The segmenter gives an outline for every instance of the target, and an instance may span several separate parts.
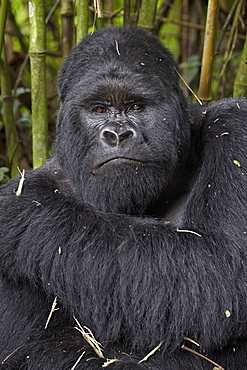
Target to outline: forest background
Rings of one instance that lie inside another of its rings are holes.
[[[144,28],[156,35],[164,46],[170,49],[179,66],[181,77],[181,85],[190,100],[214,101],[231,96],[239,97],[247,95],[247,0],[91,0],[0,0],[0,45],[1,59],[0,68],[1,76],[0,117],[0,182],[6,181],[10,178],[18,176],[20,171],[40,166],[54,152],[55,125],[59,102],[56,86],[61,62],[75,44],[85,35],[101,28],[131,25]]]

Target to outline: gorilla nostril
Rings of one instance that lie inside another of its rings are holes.
[[[119,135],[119,141],[120,143],[126,141],[130,140],[134,135],[133,131],[129,130],[130,131],[127,131]]]
[[[132,140],[135,136],[135,131],[131,130],[127,130],[121,133],[116,132],[113,130],[105,129],[101,134],[100,136],[103,143],[109,145],[107,146],[115,147],[119,145],[124,145],[128,143],[128,141]]]
[[[115,133],[111,131],[107,131],[107,130],[103,132],[103,138],[104,138],[106,143],[110,146],[116,146],[118,143],[118,135]]]

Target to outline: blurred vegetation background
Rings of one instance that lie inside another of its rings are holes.
[[[54,150],[55,124],[59,101],[56,88],[57,77],[61,63],[72,47],[86,34],[101,28],[129,25],[146,28],[158,37],[163,45],[170,49],[178,63],[181,75],[193,91],[203,100],[217,100],[231,96],[247,96],[247,43],[246,39],[247,19],[247,0],[241,0],[45,0],[0,0],[0,47],[1,57],[0,70],[1,74],[0,119],[0,183],[18,175],[18,168],[22,170],[40,166]],[[181,79],[181,85],[190,99],[196,99]]]

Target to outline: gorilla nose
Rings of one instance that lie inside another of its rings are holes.
[[[135,139],[137,135],[134,129],[127,129],[120,132],[117,132],[117,130],[109,129],[105,128],[105,129],[101,131],[100,138],[100,140],[102,143],[111,147],[123,146],[127,145]]]

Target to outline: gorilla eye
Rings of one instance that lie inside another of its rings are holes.
[[[138,111],[142,109],[144,107],[142,105],[138,104],[133,104],[130,108],[130,110]]]
[[[97,106],[98,107],[94,108],[94,111],[97,113],[106,113],[107,109],[105,107]]]

